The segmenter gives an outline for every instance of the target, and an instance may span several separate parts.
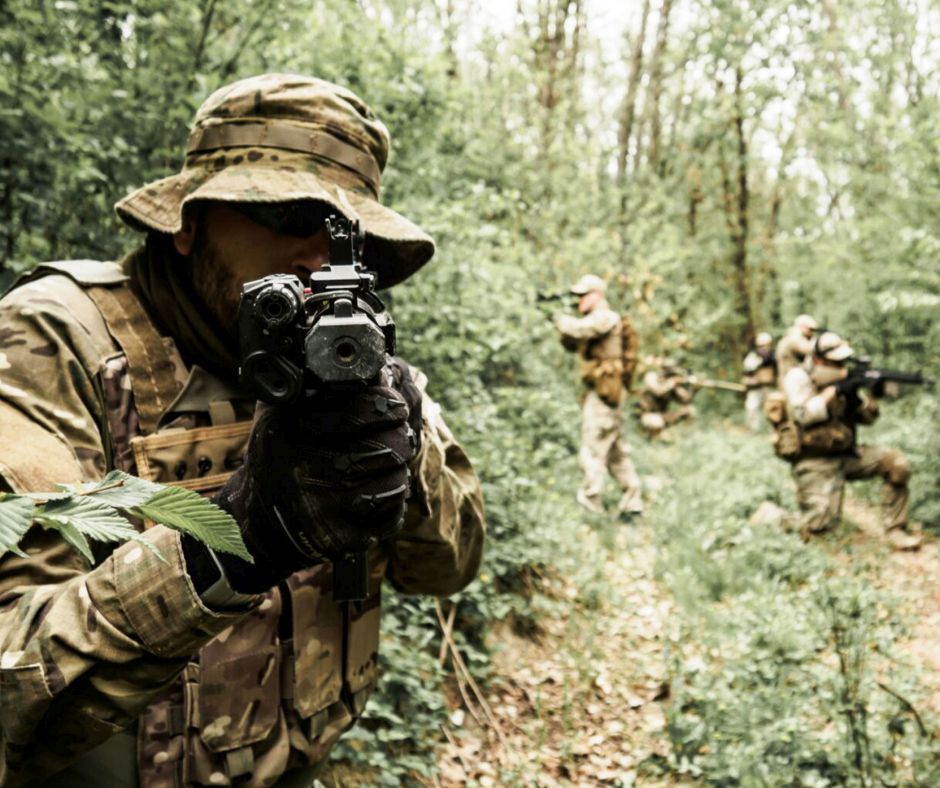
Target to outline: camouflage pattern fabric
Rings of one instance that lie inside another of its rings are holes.
[[[414,465],[418,494],[399,539],[373,558],[372,594],[362,605],[338,604],[331,597],[331,568],[328,563],[292,576],[286,584],[289,607],[279,588],[254,598],[244,611],[220,613],[204,607],[185,572],[178,534],[159,525],[144,533],[170,562],[165,565],[135,543],[122,546],[93,568],[53,534],[34,528],[24,542],[29,559],[6,555],[0,562],[0,730],[0,784],[17,785],[63,767],[123,729],[138,726],[139,778],[142,785],[273,785],[285,771],[317,763],[361,713],[377,676],[379,589],[383,576],[406,592],[448,594],[461,588],[474,576],[482,555],[483,517],[480,486],[466,456],[443,422],[438,406],[425,395],[422,450]],[[54,273],[19,286],[0,301],[0,417],[0,461],[4,485],[20,491],[50,489],[55,480],[100,478],[113,465],[133,470],[135,458],[126,448],[141,436],[126,360],[91,299],[72,277]],[[197,434],[212,421],[212,413],[191,414],[181,421],[171,411],[159,422]],[[183,400],[194,372],[177,368],[173,391]],[[50,451],[47,456],[31,458],[29,447]],[[110,283],[122,287],[119,270]],[[415,370],[422,391],[427,380]],[[162,348],[173,358],[171,343]]]
[[[359,220],[369,239],[366,245],[366,263],[378,273],[379,288],[388,288],[409,277],[434,255],[434,241],[410,220],[379,202],[381,174],[388,160],[390,141],[387,129],[354,93],[329,82],[293,74],[265,74],[234,82],[213,93],[197,111],[182,172],[135,190],[116,205],[118,216],[134,229],[173,233],[181,228],[185,206],[195,201],[250,202],[312,200],[327,204],[351,220]]]
[[[591,312],[580,318],[569,315],[560,316],[554,321],[565,348],[579,352],[581,359],[581,376],[587,387],[582,406],[581,446],[579,452],[579,463],[584,477],[578,492],[578,500],[591,509],[602,510],[600,498],[608,471],[623,491],[618,507],[621,512],[638,513],[643,510],[640,479],[632,462],[630,448],[622,434],[622,417],[620,405],[623,399],[621,317],[602,300]]]
[[[775,355],[777,366],[777,378],[778,386],[782,389],[784,380],[788,372],[793,368],[801,365],[807,357],[812,356],[814,342],[812,338],[805,337],[799,327],[793,325],[776,344]]]
[[[845,482],[879,477],[883,478],[882,507],[882,524],[886,531],[896,528],[904,529],[908,522],[908,514],[910,465],[906,457],[897,449],[873,446],[858,446],[856,455],[807,458],[794,463],[793,472],[797,487],[797,496],[802,514],[801,532],[805,534],[832,530],[839,524],[842,510]]]
[[[637,405],[640,416],[640,426],[650,439],[659,436],[665,428],[681,421],[693,419],[696,412],[691,404],[692,392],[686,387],[682,376],[668,375],[651,369],[644,375]],[[676,408],[672,408],[672,404],[677,404]]]
[[[643,511],[643,503],[641,493],[641,482],[631,458],[631,451],[622,434],[622,416],[619,408],[609,406],[593,390],[586,393],[582,407],[582,424],[579,463],[584,475],[579,496],[599,506],[604,484],[608,470],[623,492],[617,508],[621,513],[639,513]]]

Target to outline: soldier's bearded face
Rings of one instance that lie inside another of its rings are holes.
[[[234,327],[242,286],[246,283],[274,273],[294,274],[306,283],[310,274],[318,270],[328,261],[329,249],[328,237],[325,227],[308,236],[298,237],[274,232],[221,203],[212,203],[182,232],[173,237],[177,250],[192,259],[193,280],[196,290],[215,317],[226,327]]]

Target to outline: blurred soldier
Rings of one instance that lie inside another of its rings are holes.
[[[589,274],[580,278],[570,289],[578,298],[578,310],[584,317],[561,315],[556,317],[555,324],[565,348],[579,353],[581,360],[581,376],[585,389],[582,406],[582,427],[579,459],[584,478],[577,492],[577,502],[592,512],[603,512],[601,493],[608,470],[623,491],[618,507],[621,518],[626,521],[643,511],[640,480],[630,456],[630,448],[622,436],[622,420],[621,407],[632,377],[635,356],[634,335],[628,321],[612,310],[606,299],[606,281],[595,275]]]
[[[681,421],[693,419],[696,412],[691,404],[694,393],[692,386],[694,379],[674,359],[666,358],[661,363],[661,369],[650,369],[644,376],[638,402],[640,417],[640,424],[650,439],[660,436],[665,428]],[[677,405],[676,409],[671,409],[673,402]]]
[[[810,315],[802,314],[797,317],[791,327],[778,342],[774,353],[777,366],[777,384],[782,388],[784,378],[791,368],[800,364],[813,353],[813,337],[818,327],[817,323]]]
[[[755,339],[755,348],[748,353],[743,362],[743,382],[747,388],[745,402],[747,426],[754,432],[760,432],[764,424],[763,405],[767,394],[776,387],[776,364],[771,335],[766,332],[760,332]]]
[[[828,331],[821,334],[815,344],[811,367],[796,366],[790,369],[783,381],[786,412],[784,421],[778,426],[777,454],[792,462],[799,504],[803,515],[800,530],[804,537],[835,528],[840,521],[845,482],[881,476],[883,480],[883,525],[894,549],[917,549],[921,541],[919,535],[908,532],[908,482],[911,473],[908,459],[895,448],[859,445],[856,434],[858,425],[871,424],[878,416],[877,401],[861,389],[849,389],[842,385],[847,376],[846,361],[853,356],[853,349],[836,333]]]
[[[394,358],[372,383],[338,392],[320,388],[295,405],[260,408],[239,384],[235,317],[243,284],[275,272],[307,278],[330,260],[325,217],[334,214],[361,221],[366,264],[378,273],[378,287],[395,286],[423,266],[435,252],[431,237],[378,200],[380,179],[389,151],[389,132],[356,95],[327,81],[270,73],[236,82],[214,93],[197,112],[182,172],[143,187],[117,203],[118,217],[147,238],[122,264],[79,261],[41,265],[0,301],[2,378],[0,385],[0,489],[29,492],[102,477],[110,468],[211,494],[238,522],[253,564],[156,524],[142,535],[164,558],[131,542],[101,553],[94,567],[53,532],[34,526],[22,544],[27,558],[6,554],[0,564],[2,668],[0,687],[0,784],[83,786],[309,785],[336,740],[359,719],[376,682],[382,578],[403,592],[447,595],[469,584],[480,562],[484,529],[480,483],[425,388],[424,375]],[[356,603],[334,599],[334,560],[369,547],[368,597]]]

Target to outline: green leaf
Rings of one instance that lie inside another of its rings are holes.
[[[162,490],[162,486],[130,475],[118,470],[114,470],[109,473],[99,482],[86,486],[84,491],[86,496],[93,496],[96,501],[100,501],[116,508],[129,509],[146,502]]]
[[[28,557],[17,545],[33,523],[33,517],[35,510],[35,504],[29,497],[6,495],[0,498],[0,555],[10,551],[21,557]]]
[[[230,553],[252,563],[252,558],[245,547],[237,522],[227,513],[220,509],[212,502],[193,491],[178,487],[164,488],[147,502],[131,509],[131,513],[137,516],[147,518],[189,534],[214,550]]]
[[[37,516],[40,521],[50,519],[60,522],[64,517],[86,537],[104,542],[121,542],[138,538],[138,532],[116,509],[105,503],[86,497],[77,497],[72,499],[52,501],[45,506]]]
[[[37,515],[36,520],[44,526],[58,531],[66,541],[82,554],[90,563],[94,564],[94,557],[87,539],[66,516],[49,516]]]

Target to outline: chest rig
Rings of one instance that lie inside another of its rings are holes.
[[[148,706],[138,723],[138,765],[140,785],[152,788],[186,785],[271,785],[285,770],[309,767],[321,761],[338,738],[361,714],[377,678],[380,588],[388,559],[379,553],[370,556],[369,598],[360,603],[337,603],[332,597],[332,564],[326,563],[298,573],[266,593],[263,603],[205,646],[189,663],[178,680]],[[171,340],[160,337],[136,296],[125,283],[88,285],[78,280],[98,308],[119,351],[105,360],[99,374],[108,435],[103,436],[109,468],[117,468],[155,482],[186,487],[207,495],[215,493],[241,464],[250,431],[254,404],[199,367],[186,369]]]

